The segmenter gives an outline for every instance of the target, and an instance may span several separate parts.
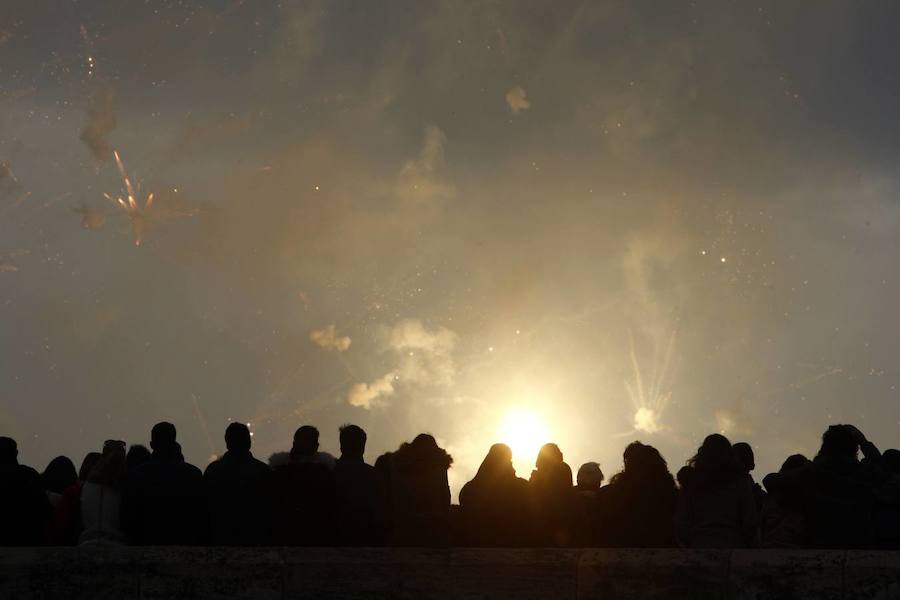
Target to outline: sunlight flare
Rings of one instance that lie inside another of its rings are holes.
[[[527,477],[530,469],[533,465],[540,447],[549,441],[549,429],[537,413],[532,410],[523,408],[516,408],[507,412],[498,429],[498,440],[510,447],[513,453],[513,461],[520,476]]]

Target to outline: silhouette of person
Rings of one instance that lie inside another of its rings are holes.
[[[589,525],[590,537],[590,545],[598,545],[601,536],[600,532],[601,526],[600,518],[601,514],[600,504],[601,488],[604,479],[604,475],[597,462],[586,462],[579,467],[576,477],[576,490],[581,501],[584,513]]]
[[[319,431],[314,427],[305,425],[296,430],[288,463],[277,467],[273,471],[275,518],[275,538],[280,544],[298,546],[326,546],[333,544],[336,507],[336,492],[334,475],[331,469],[317,457],[319,444]]]
[[[680,496],[676,522],[679,540],[685,545],[694,548],[740,548],[756,546],[757,540],[758,515],[752,487],[738,463],[729,440],[720,434],[713,434],[706,437],[696,455],[688,462],[693,471],[686,479],[687,483]]]
[[[126,456],[126,468],[128,471],[132,471],[141,465],[147,462],[151,459],[151,451],[141,444],[133,444],[128,449]]]
[[[339,428],[339,436],[341,455],[334,468],[337,502],[337,543],[346,546],[374,546],[380,542],[378,532],[376,515],[377,489],[377,477],[374,467],[365,463],[364,458],[367,436],[365,431],[359,426],[348,424]]]
[[[215,545],[228,546],[252,546],[268,543],[271,535],[271,516],[273,485],[271,469],[264,463],[256,459],[251,452],[251,435],[248,427],[242,423],[233,422],[226,428],[224,436],[227,450],[221,458],[208,465],[204,474],[204,482],[206,490],[210,532],[210,542]]]
[[[122,507],[125,530],[132,543],[139,545],[196,545],[205,542],[207,529],[202,472],[196,467],[184,461],[176,436],[175,426],[167,421],[155,424],[151,431],[151,459],[128,473]]]
[[[82,487],[89,474],[102,456],[100,452],[89,452],[84,458],[79,468],[77,480],[65,489],[59,502],[54,508],[49,529],[50,542],[54,545],[61,546],[76,545],[82,528],[81,517],[81,493]]]
[[[589,541],[588,523],[582,507],[581,499],[572,484],[572,470],[564,461],[562,452],[555,443],[547,443],[540,449],[536,462],[536,469],[532,472],[529,484],[534,520],[535,539],[539,545],[562,547],[583,545]]]
[[[74,464],[68,457],[62,456],[58,456],[51,460],[44,471],[41,476],[49,501],[54,509],[59,503],[66,488],[73,484],[77,481],[77,473]]]
[[[679,488],[679,490],[684,490],[690,483],[692,477],[694,473],[693,467],[686,465],[680,468],[677,472],[676,476],[676,480]]]
[[[512,461],[512,451],[507,445],[498,443],[491,446],[473,479],[463,486],[459,495],[461,523],[461,540],[464,545],[480,547],[513,547],[527,545],[532,539],[528,482],[516,476]]]
[[[393,501],[392,490],[393,486],[392,465],[392,452],[386,452],[378,457],[373,466],[376,477],[376,498],[375,502],[376,536],[379,545],[387,545],[391,540],[391,534],[393,527]]]
[[[884,466],[889,472],[896,474],[900,474],[900,450],[894,449],[889,449],[884,451],[882,458]]]
[[[732,447],[737,462],[742,471],[745,472],[747,478],[751,484],[756,502],[757,511],[761,511],[765,502],[766,493],[760,485],[760,484],[753,480],[751,473],[755,468],[755,458],[753,450],[749,443],[743,442],[736,442]]]
[[[579,493],[595,497],[597,492],[600,488],[604,479],[604,475],[598,463],[596,462],[588,462],[581,465],[577,471],[576,480],[576,487]]]
[[[796,497],[773,491],[766,496],[765,504],[760,516],[761,546],[765,548],[799,548],[807,544],[804,508]],[[811,463],[808,458],[800,454],[788,456],[779,470],[782,474],[805,467]],[[771,474],[764,478],[764,483],[768,489]]]
[[[778,493],[803,507],[809,545],[818,548],[865,548],[875,544],[875,533],[873,529],[873,512],[875,501],[875,487],[885,482],[889,477],[877,448],[853,425],[832,425],[823,433],[820,450],[810,465],[783,473],[772,474],[767,479],[767,488],[773,493]],[[857,459],[860,449],[864,456],[863,462]]]
[[[874,488],[875,500],[873,520],[876,537],[874,545],[881,549],[900,550],[900,451],[893,449],[888,449],[882,455],[882,461],[885,472],[885,479]]]
[[[391,456],[392,544],[399,546],[447,546],[449,542],[449,526],[450,494],[447,472],[452,463],[452,457],[443,449],[439,447],[433,436],[422,433],[411,442],[402,444]]]
[[[18,448],[14,439],[7,437],[0,437],[0,487],[4,490],[0,494],[0,546],[35,546],[45,544],[45,526],[52,510],[40,476],[33,468],[18,463]]]
[[[126,544],[127,540],[121,517],[122,503],[122,493],[126,476],[126,443],[118,440],[107,440],[104,444],[102,456],[90,473],[82,488],[80,507],[83,526],[79,539],[79,544]]]
[[[670,547],[675,545],[674,522],[678,494],[674,479],[668,469],[666,462],[657,449],[636,440],[627,446],[623,454],[623,470],[612,477],[609,484],[600,490],[597,505],[597,541],[599,545],[610,547]]]

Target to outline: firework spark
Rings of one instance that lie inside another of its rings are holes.
[[[663,347],[657,339],[654,344],[654,354],[649,382],[645,380],[634,344],[633,336],[629,330],[630,356],[632,368],[632,380],[625,383],[626,390],[634,406],[635,410],[633,426],[635,430],[641,431],[652,434],[662,431],[665,427],[661,422],[662,415],[668,405],[671,398],[671,392],[664,390],[668,383],[673,352],[676,341],[676,334],[674,330]]]
[[[104,192],[104,196],[124,211],[130,222],[135,242],[138,246],[142,243],[147,214],[152,209],[154,193],[148,193],[142,205],[139,200],[141,196],[141,185],[139,181],[136,186],[132,182],[117,151],[113,151],[118,171],[122,179],[124,188],[124,196],[120,194],[114,198]]]

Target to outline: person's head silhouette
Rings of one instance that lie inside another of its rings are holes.
[[[894,449],[887,449],[882,455],[884,464],[891,473],[900,474],[900,450]]]
[[[683,466],[678,471],[676,475],[676,479],[680,488],[685,489],[691,485],[695,474],[695,469],[691,466]]]
[[[226,427],[225,436],[226,447],[229,452],[236,453],[240,453],[249,452],[251,447],[251,437],[249,429],[245,424],[237,422],[233,422]]]
[[[82,483],[87,481],[88,477],[102,457],[102,454],[98,452],[89,452],[84,458],[79,468],[78,474],[78,478]]]
[[[364,455],[367,438],[367,434],[361,427],[351,424],[343,425],[339,430],[339,438],[341,454],[342,458],[355,459],[362,459]]]
[[[160,422],[153,426],[151,433],[151,438],[150,445],[153,450],[162,452],[171,451],[175,448],[176,440],[176,428],[172,423],[166,422]]]
[[[512,463],[512,451],[506,444],[496,443],[491,446],[485,458],[481,464],[476,474],[475,479],[481,480],[482,479],[490,480],[505,477],[515,477],[515,470]]]
[[[15,440],[9,437],[0,437],[0,465],[17,464],[18,449]]]
[[[425,433],[419,433],[413,440],[412,445],[417,448],[426,449],[434,449],[439,448],[435,438],[431,434]]]
[[[810,460],[805,456],[801,454],[795,454],[790,456],[785,460],[780,469],[780,472],[786,472],[798,469],[810,464]]]
[[[42,479],[46,490],[54,493],[61,494],[65,491],[65,489],[77,481],[77,473],[74,464],[68,457],[62,456],[56,456],[48,465],[42,475]]]
[[[134,444],[129,447],[126,456],[126,469],[131,470],[149,461],[151,457],[151,453],[145,446],[138,444]]]
[[[538,470],[544,470],[550,468],[554,468],[563,463],[563,454],[556,443],[548,443],[543,445],[540,449],[535,463]]]
[[[576,479],[578,487],[584,489],[599,489],[604,479],[604,475],[598,463],[596,462],[586,462],[578,469]]]
[[[315,455],[318,450],[319,444],[319,431],[315,427],[308,425],[304,425],[297,429],[294,435],[293,442],[293,446],[291,450],[291,456],[302,457],[311,457]]]
[[[839,424],[829,426],[827,430],[823,433],[821,446],[818,455],[822,457],[843,458],[855,459],[859,448],[859,443],[858,436],[854,427],[847,425]]]
[[[720,434],[711,434],[705,438],[695,457],[695,466],[700,469],[708,469],[712,470],[724,468],[734,463],[734,456],[733,449],[728,439],[724,436]]]
[[[753,450],[749,443],[745,442],[738,442],[732,445],[732,449],[736,460],[741,469],[746,472],[749,473],[755,469],[755,458]]]

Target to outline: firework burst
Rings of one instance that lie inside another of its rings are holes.
[[[104,193],[104,196],[125,212],[131,224],[135,245],[140,245],[143,240],[143,234],[147,216],[153,205],[154,193],[148,193],[142,205],[139,199],[142,195],[140,182],[135,186],[132,182],[117,151],[113,151],[118,171],[122,179],[124,190],[124,195],[121,194],[114,198],[109,194]]]

